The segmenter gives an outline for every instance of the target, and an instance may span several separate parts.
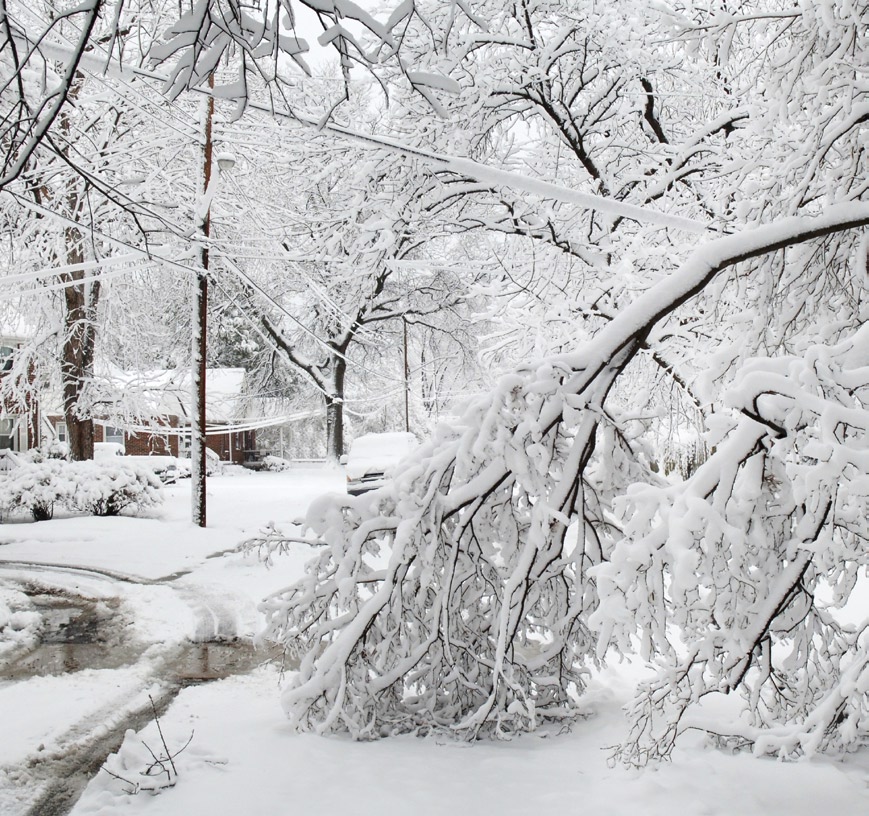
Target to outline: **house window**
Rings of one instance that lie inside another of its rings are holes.
[[[6,345],[0,345],[0,372],[3,372],[11,370],[13,363],[14,348]]]
[[[190,431],[182,431],[178,437],[178,456],[184,458],[191,458],[191,445],[192,443]]]
[[[107,425],[104,428],[104,438],[105,442],[118,444],[124,446],[124,432],[122,429]]]
[[[56,426],[56,435],[58,441],[64,443],[68,442],[68,433],[67,426],[65,422],[58,422]]]
[[[16,450],[17,446],[16,442],[18,419],[16,418],[8,417],[0,419],[0,450]]]

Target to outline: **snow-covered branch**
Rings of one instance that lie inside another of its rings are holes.
[[[298,677],[283,699],[295,726],[323,731],[346,729],[359,738],[400,731],[443,728],[468,736],[534,728],[540,721],[571,716],[586,662],[596,654],[588,619],[597,604],[594,575],[620,551],[619,534],[602,510],[634,480],[656,481],[623,445],[603,410],[608,394],[652,327],[706,285],[721,269],[762,254],[869,222],[869,205],[834,207],[818,218],[798,217],[713,241],[698,249],[678,271],[637,298],[581,348],[523,368],[502,379],[493,395],[467,411],[461,432],[444,431],[402,466],[391,485],[364,497],[326,499],[311,508],[306,523],[328,546],[304,581],[267,599],[268,635],[303,657]],[[808,547],[821,530],[807,520],[793,546]],[[751,452],[763,435],[764,430],[739,445]],[[648,593],[663,605],[663,573],[658,573],[658,593]],[[693,580],[693,559],[684,570]]]

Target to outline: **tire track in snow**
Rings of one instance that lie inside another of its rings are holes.
[[[187,573],[179,573],[159,579],[149,579],[105,569],[65,564],[0,560],[0,569],[16,573],[12,580],[27,581],[26,572],[35,571],[46,577],[39,584],[47,584],[51,574],[88,576],[117,585],[164,586],[171,589],[193,613],[193,630],[186,640],[170,644],[152,643],[143,652],[117,671],[132,671],[135,676],[125,678],[119,673],[120,691],[53,737],[47,749],[42,745],[14,765],[0,768],[0,789],[6,786],[5,797],[0,795],[0,810],[11,816],[58,816],[69,812],[92,777],[99,772],[107,756],[118,750],[128,729],[141,730],[155,716],[148,694],[153,696],[158,716],[167,708],[184,685],[248,671],[257,663],[267,659],[266,654],[254,655],[250,638],[258,622],[256,607],[248,596],[229,592],[222,585],[204,586],[181,580]],[[186,667],[201,665],[198,656],[204,653],[209,667],[204,676]],[[209,644],[220,645],[219,666],[214,668],[214,654],[208,662]],[[117,595],[123,601],[123,591]]]

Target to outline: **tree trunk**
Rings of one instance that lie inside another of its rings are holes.
[[[100,281],[78,282],[86,275],[82,268],[85,257],[82,232],[75,226],[67,226],[63,232],[64,250],[61,259],[73,270],[60,276],[60,280],[66,285],[64,289],[65,307],[63,344],[61,354],[61,380],[64,418],[67,426],[70,454],[73,459],[80,461],[94,458],[94,426],[85,392],[88,382],[92,379],[96,340],[96,321],[100,292]],[[82,195],[72,180],[68,180],[64,196],[69,217],[77,221],[82,209]],[[62,110],[59,119],[59,128],[65,139],[71,142],[71,126],[68,110]],[[83,77],[78,71],[69,93],[69,100],[76,100],[81,89]]]
[[[342,358],[335,357],[332,362],[333,368],[333,378],[332,387],[326,397],[326,462],[337,463],[344,452],[344,419],[343,415],[344,397],[344,386],[346,363]]]
[[[64,335],[61,356],[61,376],[64,416],[67,427],[71,457],[75,460],[94,459],[94,426],[92,416],[82,416],[82,408],[86,409],[83,395],[87,382],[92,378],[96,336],[95,318],[99,294],[99,282],[95,281],[90,284],[83,283],[67,285],[64,291],[66,311],[64,317]],[[79,229],[71,227],[65,230],[66,252],[66,262],[71,265],[84,262],[81,240]],[[70,281],[84,275],[80,270],[63,277]]]

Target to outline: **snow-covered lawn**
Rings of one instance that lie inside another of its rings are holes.
[[[509,742],[469,744],[403,737],[362,744],[343,739],[291,734],[281,720],[276,701],[277,672],[260,671],[252,676],[234,678],[182,692],[161,724],[169,746],[179,747],[194,733],[192,745],[177,758],[178,784],[155,798],[149,795],[124,796],[120,784],[103,773],[94,780],[73,813],[78,816],[119,812],[152,816],[311,814],[354,814],[383,816],[473,814],[593,814],[597,816],[810,816],[827,813],[850,816],[868,812],[866,763],[779,763],[743,755],[731,756],[703,748],[697,739],[678,752],[672,763],[640,772],[608,768],[605,749],[622,735],[620,703],[628,694],[628,684],[614,672],[598,680],[592,693],[594,715],[560,736],[525,736]],[[129,734],[126,747],[134,758],[130,770],[143,767],[139,738]],[[154,749],[161,744],[153,724],[141,737]]]
[[[869,812],[869,756],[858,754],[842,762],[821,759],[787,764],[708,749],[699,736],[686,736],[670,764],[637,772],[607,766],[608,747],[622,738],[624,726],[620,709],[641,669],[624,663],[595,678],[588,696],[588,719],[576,723],[568,733],[527,736],[503,743],[453,744],[440,739],[399,738],[370,743],[290,734],[279,705],[279,671],[266,665],[249,674],[183,689],[160,721],[168,747],[176,751],[193,735],[190,746],[176,758],[177,785],[156,795],[126,793],[127,785],[104,772],[97,774],[74,809],[73,814],[227,815],[464,813],[523,814],[566,812],[642,816],[661,814],[757,816],[835,813],[844,816]],[[93,568],[105,573],[4,566],[0,571],[0,638],[23,641],[39,626],[17,590],[18,582],[74,593],[104,604],[117,603],[126,624],[123,644],[142,651],[131,665],[0,684],[0,814],[25,813],[41,759],[57,756],[98,729],[119,721],[157,685],[162,660],[185,639],[232,634],[249,637],[259,626],[258,599],[298,577],[309,554],[302,544],[268,571],[253,558],[227,552],[270,520],[280,525],[298,517],[316,494],[342,488],[343,473],[307,469],[275,473],[242,473],[209,479],[208,529],[200,530],[189,523],[189,481],[170,487],[160,518],[75,518],[0,526],[0,559]],[[116,774],[141,783],[137,773],[149,763],[147,749],[162,750],[153,722],[139,735],[129,732],[121,750],[106,763]],[[184,572],[170,583],[127,582],[111,575],[156,579]]]

